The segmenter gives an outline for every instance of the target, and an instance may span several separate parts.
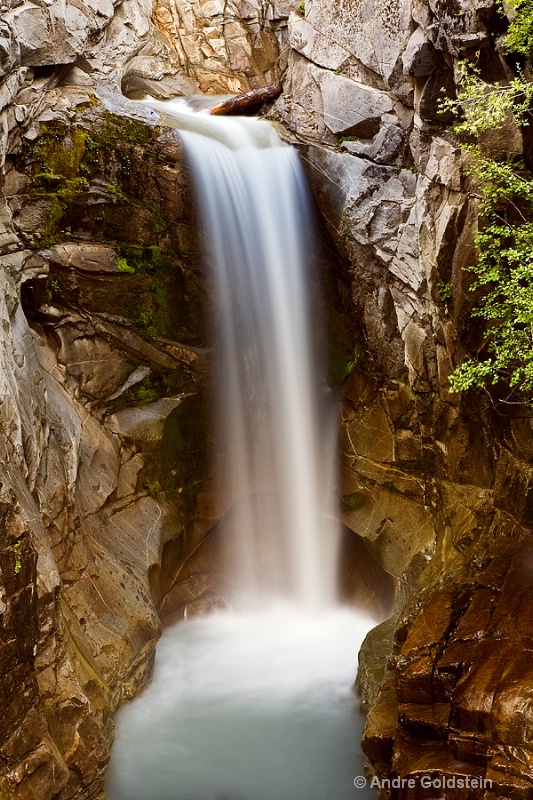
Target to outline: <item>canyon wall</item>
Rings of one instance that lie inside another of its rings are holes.
[[[1,347],[0,505],[2,518],[0,613],[4,645],[1,651],[0,794],[19,799],[100,798],[116,706],[149,679],[160,615],[201,612],[224,591],[216,565],[219,546],[208,455],[212,442],[204,414],[211,334],[205,320],[211,303],[179,140],[156,116],[125,96],[237,92],[283,79],[284,93],[269,113],[301,151],[325,229],[324,279],[330,304],[332,380],[340,385],[342,470],[340,488],[343,526],[362,537],[396,584],[396,616],[370,636],[362,653],[359,683],[369,715],[363,748],[378,776],[417,778],[417,794],[394,791],[392,797],[420,797],[421,776],[462,775],[493,780],[490,797],[529,797],[531,790],[530,602],[532,435],[529,416],[504,408],[486,393],[450,394],[447,377],[474,341],[468,273],[477,221],[477,201],[464,182],[461,153],[436,109],[441,90],[453,95],[459,59],[475,55],[483,75],[493,80],[510,78],[500,43],[507,23],[494,2],[315,0],[295,12],[282,3],[190,3],[140,0],[37,3],[11,0],[0,11],[2,202],[0,215]],[[490,145],[513,156],[523,150],[521,131],[511,127]]]
[[[451,393],[447,377],[480,337],[472,318],[471,275],[464,269],[473,263],[478,201],[462,170],[462,155],[447,127],[451,118],[439,113],[439,99],[455,94],[460,60],[470,58],[486,81],[507,81],[513,76],[501,46],[508,21],[496,2],[401,2],[316,0],[289,20],[290,59],[284,90],[273,113],[297,139],[321,213],[342,257],[357,320],[362,320],[362,336],[348,363],[341,388],[343,473],[340,490],[345,525],[368,538],[374,552],[397,581],[397,617],[371,633],[362,651],[359,687],[369,716],[362,746],[370,761],[370,774],[404,781],[382,795],[398,798],[433,797],[441,791],[421,781],[463,779],[443,794],[449,798],[529,797],[532,789],[530,638],[532,524],[530,493],[532,431],[530,410],[501,403],[497,394],[473,390],[463,396]],[[511,159],[523,152],[522,132],[510,123],[485,141],[488,152]],[[385,637],[390,637],[389,658],[384,657]]]

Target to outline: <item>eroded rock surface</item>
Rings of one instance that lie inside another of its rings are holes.
[[[363,652],[360,684],[369,713],[364,747],[374,771],[382,777],[417,777],[417,789],[382,791],[383,797],[435,797],[435,790],[421,791],[420,776],[461,774],[490,775],[494,786],[487,796],[479,785],[468,791],[456,787],[445,796],[461,798],[525,797],[530,790],[529,734],[516,720],[527,717],[529,671],[520,652],[530,649],[526,639],[514,640],[515,608],[503,573],[491,599],[475,571],[492,559],[493,548],[513,530],[509,551],[528,553],[531,523],[529,496],[532,425],[528,415],[498,404],[497,397],[451,394],[447,378],[477,338],[468,319],[472,304],[467,267],[475,258],[473,241],[477,226],[477,206],[463,175],[461,152],[446,126],[451,121],[437,109],[441,92],[454,96],[459,59],[473,57],[487,81],[504,81],[513,76],[500,47],[507,22],[494,3],[439,3],[316,0],[289,18],[290,57],[283,93],[272,112],[290,131],[301,152],[323,219],[339,251],[339,268],[359,329],[359,345],[344,352],[341,389],[341,496],[344,524],[366,538],[372,551],[396,580],[396,613],[409,609],[396,628],[396,651],[384,675],[387,647],[377,645],[382,629],[371,635]],[[490,625],[481,625],[467,654],[455,652],[450,638],[468,608],[491,608],[496,601],[508,619],[495,640]],[[485,149],[510,158],[522,151],[522,134],[509,124],[503,134],[486,137]],[[451,657],[448,695],[434,689],[442,653]],[[432,635],[425,628],[425,614],[432,616]],[[531,597],[523,605],[532,613]],[[391,629],[386,634],[392,651]]]
[[[371,710],[362,746],[379,771],[404,780],[391,796],[399,798],[432,796],[423,790],[423,781],[439,780],[448,787],[447,797],[464,797],[467,778],[472,786],[469,796],[486,798],[505,797],[527,798],[531,795],[533,784],[531,776],[531,598],[532,542],[528,533],[516,529],[505,536],[490,543],[482,555],[474,550],[465,565],[448,576],[447,581],[424,592],[401,617],[396,629],[394,649],[380,695]]]
[[[154,16],[155,24],[169,42],[187,76],[194,80],[199,90],[205,93],[237,93],[274,83],[278,80],[287,63],[287,19],[295,3],[290,0],[246,0],[230,3],[213,0],[209,2],[182,2],[178,0],[159,0],[155,3]]]
[[[175,132],[156,128],[127,113],[127,102],[111,111],[85,89],[63,87],[44,95],[40,115],[12,138],[5,166],[5,207],[11,214],[4,236],[2,381],[3,427],[1,440],[4,544],[2,619],[5,636],[1,787],[12,798],[93,797],[100,793],[112,734],[112,712],[121,701],[136,694],[150,676],[154,647],[161,628],[156,605],[161,596],[152,574],[160,568],[165,544],[180,537],[193,512],[179,497],[184,481],[167,494],[161,464],[166,422],[186,397],[198,394],[206,374],[205,283],[198,269],[187,178]]]

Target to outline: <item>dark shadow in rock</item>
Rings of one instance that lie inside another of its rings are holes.
[[[367,612],[379,621],[387,619],[393,613],[396,581],[394,577],[384,569],[373,554],[367,541],[344,525],[341,528],[341,536],[339,552],[339,593],[342,601]]]

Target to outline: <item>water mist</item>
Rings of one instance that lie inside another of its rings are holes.
[[[182,103],[152,103],[182,134],[195,187],[217,294],[217,375],[220,491],[227,509],[223,523],[232,587],[231,610],[180,624],[166,631],[157,650],[154,680],[140,698],[118,714],[117,733],[106,790],[109,800],[339,800],[364,796],[352,783],[361,770],[357,738],[360,732],[350,688],[356,673],[357,650],[372,621],[335,605],[335,581],[338,532],[333,510],[335,434],[316,345],[321,338],[317,318],[311,315],[310,290],[315,277],[310,274],[309,246],[313,236],[305,181],[295,150],[282,144],[271,124],[253,119],[220,119],[190,112]]]

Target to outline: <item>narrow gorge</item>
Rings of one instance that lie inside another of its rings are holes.
[[[451,392],[450,377],[465,359],[485,351],[487,329],[474,311],[481,292],[470,291],[485,211],[450,109],[442,111],[442,99],[458,96],[465,60],[488,87],[531,74],[528,59],[509,57],[505,39],[518,10],[491,0],[323,0],[226,3],[174,0],[7,0],[0,7],[1,208],[0,213],[0,510],[2,521],[0,556],[0,800],[103,800],[116,710],[148,685],[163,624],[201,616],[227,602],[223,544],[229,501],[218,493],[213,459],[220,443],[212,411],[213,355],[217,348],[211,323],[219,306],[218,288],[205,260],[205,224],[198,218],[182,139],[157,110],[138,101],[146,95],[159,100],[233,95],[280,82],[282,93],[260,109],[285,141],[297,149],[313,194],[318,231],[310,292],[326,323],[327,402],[338,410],[340,462],[335,516],[340,532],[340,589],[343,601],[385,620],[368,634],[360,653],[357,687],[367,719],[362,741],[368,781],[394,800],[528,800],[533,795],[532,558],[533,432],[529,402],[496,386]],[[518,125],[509,111],[500,128],[481,134],[483,152],[503,163],[530,165],[531,137],[527,119]]]

